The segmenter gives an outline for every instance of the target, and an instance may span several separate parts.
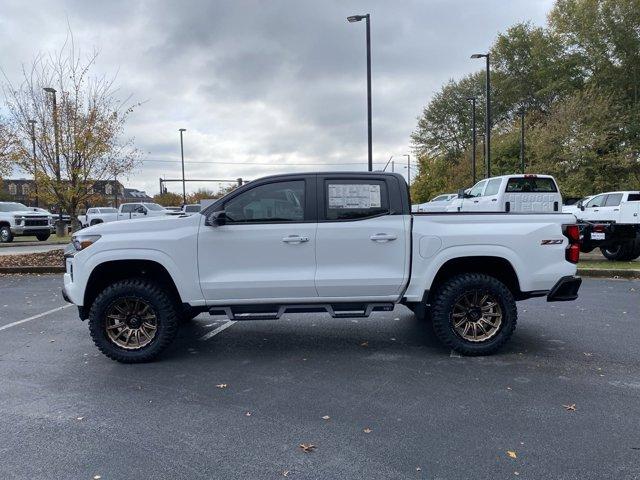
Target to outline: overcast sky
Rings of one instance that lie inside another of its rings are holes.
[[[401,155],[409,152],[411,132],[423,107],[444,82],[483,67],[480,61],[468,59],[471,53],[488,49],[497,34],[520,20],[543,25],[552,0],[447,0],[350,2],[334,0],[244,1],[79,1],[0,0],[0,66],[12,81],[19,82],[19,69],[38,53],[61,48],[70,23],[77,44],[88,53],[95,47],[101,51],[95,73],[117,73],[121,92],[146,103],[131,116],[127,131],[145,153],[143,166],[124,183],[155,195],[159,177],[180,178],[179,128],[185,128],[186,178],[254,178],[276,172],[367,169],[365,23],[348,24],[346,16],[370,12],[372,27],[373,113],[373,148],[375,168],[382,168],[391,154],[404,163]],[[169,190],[180,191],[180,184],[173,184]],[[188,184],[189,191],[205,184]]]

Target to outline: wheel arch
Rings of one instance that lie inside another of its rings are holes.
[[[176,302],[182,302],[179,291],[172,277],[167,268],[157,261],[145,259],[126,259],[122,260],[113,260],[105,261],[95,266],[91,272],[87,281],[84,293],[83,310],[88,313],[97,295],[105,288],[116,281],[135,278],[145,278],[159,284],[167,290],[174,298]]]
[[[479,273],[488,275],[495,278],[503,283],[509,289],[516,299],[524,298],[515,268],[509,260],[499,256],[484,255],[482,256],[469,256],[452,258],[448,260],[440,266],[432,282],[429,294],[429,299],[441,284],[456,275],[464,273]]]

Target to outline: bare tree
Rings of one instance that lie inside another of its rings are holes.
[[[123,100],[118,98],[115,82],[116,77],[94,76],[90,73],[98,55],[97,50],[84,59],[76,49],[71,32],[63,47],[54,54],[37,56],[28,68],[23,65],[21,85],[13,86],[5,74],[6,83],[3,88],[9,118],[4,127],[15,134],[10,156],[19,167],[32,175],[36,172],[39,196],[70,214],[75,222],[78,207],[92,195],[92,187],[97,180],[109,180],[132,171],[140,163],[141,153],[135,146],[133,140],[123,138],[124,128],[128,117],[139,103],[132,103],[130,97]],[[34,161],[32,147],[32,128],[29,120],[35,120],[36,161]],[[54,93],[43,89],[54,89],[57,101],[54,109]]]

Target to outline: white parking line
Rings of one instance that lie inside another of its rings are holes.
[[[36,315],[14,322],[0,327],[0,331],[22,324],[42,317],[62,310],[67,308],[73,306],[72,304],[67,304],[69,305],[64,305]]]
[[[462,358],[460,354],[454,350],[452,349],[450,353],[450,357],[453,358]]]
[[[205,341],[220,333],[230,327],[234,324],[238,322],[236,321],[232,321],[230,320],[225,323],[219,327],[208,333],[202,336],[199,340],[201,341]]]

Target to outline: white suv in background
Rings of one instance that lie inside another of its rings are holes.
[[[548,175],[522,174],[518,175],[507,175],[489,178],[480,181],[467,191],[460,191],[457,198],[447,208],[447,212],[505,212],[528,213],[561,213],[562,199],[557,183],[553,177]]]

